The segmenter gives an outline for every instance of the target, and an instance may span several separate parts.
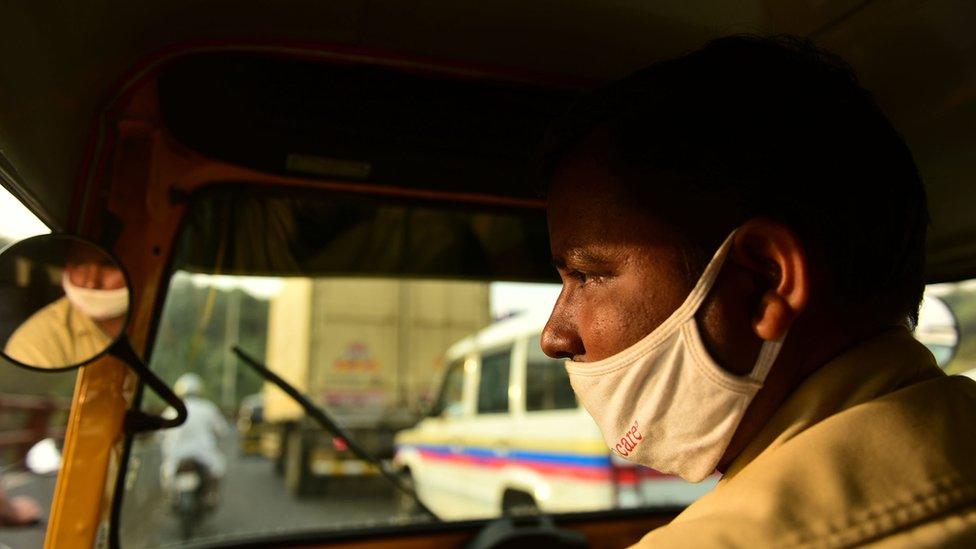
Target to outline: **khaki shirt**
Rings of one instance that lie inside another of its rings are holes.
[[[960,376],[947,376],[937,367],[931,354],[904,329],[895,329],[863,343],[823,366],[797,388],[727,471],[715,490],[691,505],[670,524],[647,534],[635,548],[707,547],[976,547],[976,381]]]
[[[111,338],[88,317],[73,308],[65,296],[34,314],[14,331],[3,350],[8,356],[27,365],[45,368],[58,368],[80,364],[93,358],[108,348],[112,342]]]

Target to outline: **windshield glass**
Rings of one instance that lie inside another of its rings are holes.
[[[561,361],[548,358],[539,349],[539,335],[560,289],[550,262],[544,217],[540,210],[447,208],[318,195],[298,199],[232,194],[212,194],[194,204],[180,242],[149,365],[187,401],[190,418],[181,428],[135,437],[130,453],[120,521],[120,538],[125,548],[251,539],[289,533],[386,527],[430,520],[336,437],[305,417],[298,405],[235,358],[230,348],[237,344],[320,405],[362,445],[416,489],[425,505],[443,520],[481,519],[532,509],[556,513],[687,504],[714,486],[715,477],[695,486],[612,458],[593,421],[577,403]],[[163,414],[163,402],[147,391],[141,400],[144,410]]]
[[[236,359],[230,348],[235,345],[265,364],[324,409],[364,448],[397,474],[442,521],[485,519],[508,513],[563,513],[685,506],[715,486],[717,474],[696,485],[612,457],[592,419],[578,404],[562,362],[542,354],[538,338],[560,290],[550,265],[545,220],[540,210],[408,204],[331,194],[283,197],[230,191],[212,193],[193,202],[179,241],[149,365],[186,400],[190,418],[179,428],[135,437],[128,456],[120,519],[120,539],[124,548],[219,544],[315,532],[316,536],[427,523],[432,520],[349,448],[349,443],[311,421],[295,402]],[[969,282],[929,286],[916,333],[950,374],[976,375],[976,284]],[[151,413],[167,413],[164,402],[146,391],[140,405]]]

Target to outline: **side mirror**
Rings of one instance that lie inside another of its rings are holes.
[[[926,346],[934,356],[939,366],[944,369],[953,359],[959,344],[960,332],[956,318],[948,304],[943,300],[930,293],[926,293],[920,307],[918,324],[914,331],[915,338]]]
[[[130,287],[125,271],[116,259],[94,243],[71,235],[53,234],[34,237],[13,244],[0,253],[0,294],[4,305],[0,326],[0,353],[11,362],[28,368],[59,371],[78,367],[103,355],[121,338],[129,313]]]
[[[166,418],[148,415],[136,410],[129,410],[126,429],[133,432],[178,426],[187,418],[185,404],[145,364],[135,352],[125,335],[132,298],[131,282],[122,264],[109,252],[90,240],[70,234],[46,234],[16,242],[0,252],[0,356],[17,366],[42,371],[62,371],[83,366],[106,354],[112,354],[127,363],[149,386],[176,410],[175,418]]]

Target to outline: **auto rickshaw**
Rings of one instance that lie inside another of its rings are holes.
[[[78,236],[83,245],[107,250],[124,270],[130,292],[124,335],[131,352],[101,353],[78,371],[44,543],[48,548],[125,546],[120,529],[136,529],[145,517],[124,513],[127,484],[136,474],[132,447],[144,431],[163,428],[173,420],[148,413],[135,427],[132,417],[153,391],[176,404],[167,384],[141,363],[151,364],[168,294],[176,270],[236,276],[397,276],[475,281],[553,282],[546,243],[544,203],[532,182],[532,153],[550,121],[586,91],[638,68],[733,32],[788,33],[806,36],[848,60],[906,137],[927,183],[932,216],[927,269],[930,284],[976,279],[976,193],[971,191],[976,172],[976,44],[971,37],[976,5],[958,0],[887,2],[837,1],[628,3],[624,2],[313,2],[99,2],[75,5],[46,1],[7,3],[0,10],[5,25],[0,42],[0,182],[56,232]],[[675,505],[578,512],[544,518],[376,520],[354,526],[247,531],[183,541],[199,547],[261,546],[433,547],[487,544],[486,537],[538,536],[571,546],[622,547],[681,512]],[[330,436],[329,445],[356,445],[355,437]]]

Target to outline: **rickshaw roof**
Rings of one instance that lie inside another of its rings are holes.
[[[910,143],[928,186],[933,219],[930,242],[929,277],[933,282],[976,277],[976,192],[970,190],[976,167],[976,43],[972,31],[976,5],[966,0],[907,1],[833,0],[818,2],[807,0],[671,0],[662,2],[569,0],[466,2],[447,0],[292,0],[284,2],[177,0],[143,2],[96,0],[78,3],[37,0],[6,3],[2,9],[3,30],[0,46],[0,172],[4,183],[54,228],[64,228],[97,114],[119,91],[119,84],[148,58],[168,49],[192,43],[261,44],[291,43],[326,44],[566,77],[568,81],[599,83],[621,76],[641,66],[697,47],[710,38],[735,33],[789,33],[808,36],[847,59]]]

